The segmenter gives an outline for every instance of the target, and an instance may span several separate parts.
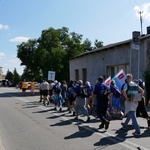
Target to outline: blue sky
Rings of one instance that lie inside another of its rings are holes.
[[[138,11],[143,11],[142,15],[143,21],[143,34],[146,34],[146,30],[147,26],[150,26],[150,0],[0,0],[0,67],[3,67],[3,74],[7,74],[6,73],[8,69],[13,72],[14,68],[16,68],[18,73],[22,74],[24,66],[20,66],[20,60],[16,57],[17,53],[17,47],[21,42],[25,42],[29,39],[36,39],[40,37],[42,31],[51,27],[56,29],[60,28],[65,27],[69,28],[69,32],[75,32],[83,35],[83,40],[88,38],[93,44],[96,38],[100,41],[103,41],[104,45],[105,45],[122,41],[132,38],[132,31],[140,31],[140,21]]]

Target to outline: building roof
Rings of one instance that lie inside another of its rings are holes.
[[[132,40],[133,39],[128,39],[130,40],[127,40],[115,43],[109,44],[100,48],[90,51],[88,51],[86,52],[71,58],[70,59],[70,60],[84,56],[90,54],[98,52],[104,50],[115,47],[121,45],[130,43]],[[146,34],[148,35],[143,35],[139,38],[142,40],[147,38],[150,37],[150,34]]]

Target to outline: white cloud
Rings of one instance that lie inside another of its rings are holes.
[[[4,29],[8,29],[10,27],[8,25],[4,25],[0,24],[0,30]]]
[[[18,36],[20,37],[15,37],[15,38],[8,40],[11,42],[26,42],[30,39],[28,37]]]
[[[139,6],[135,6],[134,9],[136,12],[136,16],[139,18],[140,17],[139,12],[141,11],[142,12],[141,16],[142,14],[143,19],[148,20],[146,21],[150,22],[150,3],[144,3],[143,5]]]
[[[17,58],[12,58],[14,59],[10,59],[9,62],[13,64],[20,64],[20,60]]]
[[[1,58],[5,56],[6,55],[2,52],[0,52],[0,59],[3,59]]]
[[[3,73],[5,76],[8,70],[12,72],[13,72],[16,67],[16,69],[18,74],[21,75],[22,75],[24,68],[24,66],[20,66],[21,62],[20,59],[19,59],[14,55],[13,55],[8,58],[6,58],[2,60],[1,58],[0,63],[1,66],[0,67],[2,67]]]

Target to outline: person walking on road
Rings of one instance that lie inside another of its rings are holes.
[[[21,87],[23,95],[24,97],[26,94],[27,86],[28,86],[26,81],[25,78],[21,85]]]
[[[45,80],[47,79],[44,79],[42,84],[43,90],[43,103],[45,106],[47,101],[47,106],[49,104],[48,95],[49,87],[49,83]]]
[[[134,125],[135,130],[132,134],[135,136],[138,135],[142,134],[141,133],[139,125],[137,121],[136,114],[136,110],[138,105],[138,101],[133,101],[132,96],[132,95],[136,95],[139,91],[141,95],[141,97],[142,97],[144,93],[144,90],[142,88],[132,81],[133,79],[133,78],[132,74],[127,74],[126,81],[128,82],[124,85],[122,93],[125,99],[125,113],[127,116],[127,117],[124,123],[122,122],[121,124],[123,128],[123,129],[127,129],[126,128],[130,120],[132,119],[133,127]]]
[[[30,88],[32,95],[34,95],[35,85],[34,81],[33,80],[30,84],[30,85],[31,90]]]
[[[74,90],[74,95],[76,104],[75,105],[75,109],[76,115],[75,119],[78,119],[78,115],[81,113],[83,113],[83,115],[87,116],[87,118],[86,122],[89,122],[90,120],[89,114],[87,109],[86,106],[86,97],[83,96],[81,90],[82,92],[82,88],[84,88],[83,85],[83,81],[81,80],[80,79],[77,83],[77,85]]]
[[[147,121],[147,125],[150,130],[150,116],[149,116],[147,111],[145,107],[145,98],[146,97],[142,96],[141,101],[138,102],[138,105],[136,111],[136,116],[139,117],[145,118]],[[144,81],[143,83],[142,79],[139,79],[137,83],[144,91],[145,86],[144,85]]]
[[[40,97],[40,101],[38,102],[42,102],[43,96],[43,90],[44,92],[43,82],[44,82],[43,79],[39,86]]]
[[[103,78],[101,75],[98,79],[98,81],[95,86],[92,97],[92,105],[94,105],[95,98],[97,102],[96,101],[97,105],[97,115],[100,119],[101,120],[101,124],[99,125],[99,129],[105,128],[106,131],[109,127],[110,122],[107,117],[107,111],[109,98],[108,97],[110,93],[110,91],[108,87],[103,83]]]

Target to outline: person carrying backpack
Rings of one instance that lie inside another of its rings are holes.
[[[127,74],[126,81],[128,82],[124,85],[123,90],[122,92],[125,99],[125,113],[127,116],[127,117],[124,123],[122,122],[121,124],[123,128],[123,129],[127,129],[126,128],[130,120],[132,119],[133,127],[134,125],[135,130],[132,134],[135,136],[138,135],[142,134],[141,133],[139,125],[137,121],[136,114],[136,109],[138,105],[138,101],[133,101],[133,96],[139,93],[137,92],[140,92],[141,96],[141,98],[144,94],[144,90],[135,83],[132,81],[133,77],[132,74]]]
[[[95,98],[97,101],[97,115],[100,119],[101,120],[101,124],[99,125],[99,129],[105,128],[106,131],[109,127],[110,122],[107,117],[107,111],[109,98],[107,97],[110,95],[110,91],[109,88],[102,82],[104,81],[102,76],[101,75],[98,79],[98,83],[96,83],[93,93],[92,98],[92,105],[94,105]]]
[[[59,111],[62,111],[62,106],[65,101],[64,100],[61,94],[62,91],[61,84],[60,82],[55,82],[55,85],[53,86],[54,92],[54,94],[52,98],[54,102],[55,105],[54,110],[57,110],[57,106],[59,109]]]
[[[83,81],[81,80],[80,79],[77,83],[77,85],[74,90],[74,94],[73,92],[75,98],[76,106],[75,104],[75,109],[76,115],[75,119],[78,119],[78,115],[81,113],[83,113],[86,117],[87,115],[87,119],[86,122],[89,122],[90,119],[87,108],[86,107],[86,100],[87,94],[86,96],[84,92],[85,88],[83,85]]]
[[[73,96],[74,90],[76,87],[74,84],[75,83],[71,80],[69,84],[68,83],[67,92],[68,105],[68,109],[69,113],[73,112],[73,116],[75,116],[75,97]]]

